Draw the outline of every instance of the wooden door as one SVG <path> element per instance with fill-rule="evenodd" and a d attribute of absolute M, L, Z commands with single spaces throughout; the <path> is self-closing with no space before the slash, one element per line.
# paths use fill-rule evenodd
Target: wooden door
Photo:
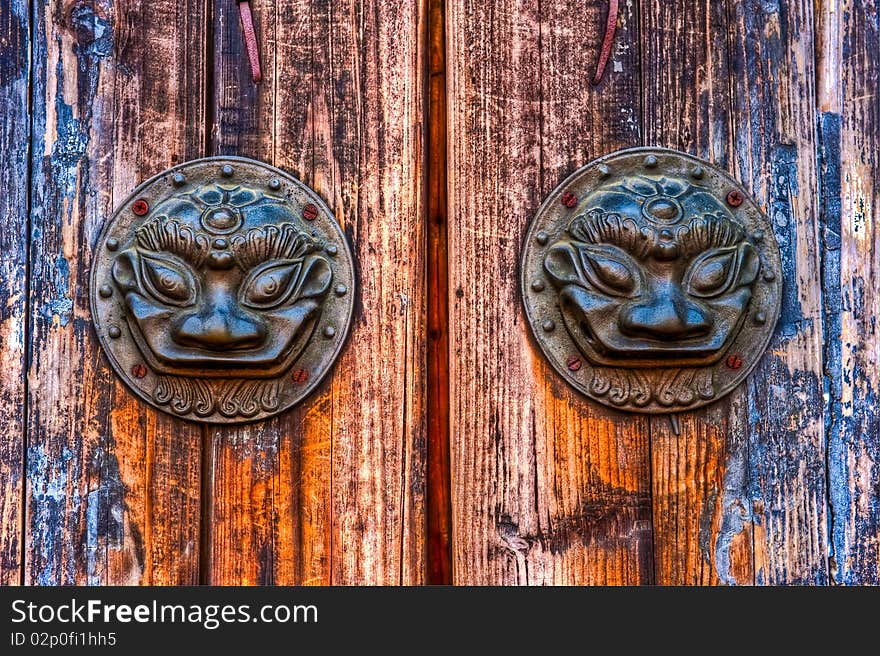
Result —
<path fill-rule="evenodd" d="M 880 583 L 880 427 L 878 423 L 878 153 L 880 149 L 880 9 L 874 0 L 698 0 L 420 0 L 252 0 L 264 78 L 254 85 L 243 44 L 237 4 L 231 0 L 10 0 L 0 11 L 0 154 L 0 334 L 0 490 L 0 582 L 32 584 L 843 584 Z M 214 154 L 247 156 L 274 164 L 308 183 L 332 208 L 356 253 L 358 286 L 353 329 L 333 373 L 296 409 L 266 421 L 234 427 L 203 426 L 174 418 L 139 401 L 112 372 L 93 332 L 88 300 L 89 262 L 103 224 L 136 184 L 177 163 Z M 545 196 L 572 171 L 605 152 L 638 145 L 667 146 L 707 159 L 741 181 L 768 214 L 784 263 L 782 314 L 770 346 L 747 381 L 722 401 L 681 416 L 678 435 L 667 418 L 612 411 L 585 398 L 556 375 L 530 337 L 517 284 L 525 230 Z M 600 83 L 592 84 L 609 10 L 619 11 L 610 58 Z"/>

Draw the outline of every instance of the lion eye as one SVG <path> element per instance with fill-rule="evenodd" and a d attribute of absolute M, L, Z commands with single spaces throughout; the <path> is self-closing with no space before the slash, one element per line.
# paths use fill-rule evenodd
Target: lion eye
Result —
<path fill-rule="evenodd" d="M 591 284 L 603 293 L 614 296 L 632 296 L 637 293 L 639 285 L 638 267 L 629 256 L 619 249 L 609 246 L 600 247 L 596 246 L 591 246 L 582 250 L 582 259 L 585 274 Z"/>
<path fill-rule="evenodd" d="M 736 269 L 736 259 L 737 249 L 735 248 L 717 249 L 701 255 L 691 266 L 685 277 L 685 286 L 692 295 L 705 297 L 717 295 L 723 293 L 730 285 Z"/>
<path fill-rule="evenodd" d="M 190 305 L 195 299 L 196 293 L 196 283 L 193 274 L 181 263 L 144 255 L 141 257 L 143 275 L 148 291 L 159 300 L 167 304 L 178 306 Z"/>
<path fill-rule="evenodd" d="M 284 302 L 289 296 L 292 291 L 301 267 L 301 262 L 272 262 L 259 267 L 251 273 L 242 288 L 242 300 L 244 304 L 259 309 L 268 309 Z"/>

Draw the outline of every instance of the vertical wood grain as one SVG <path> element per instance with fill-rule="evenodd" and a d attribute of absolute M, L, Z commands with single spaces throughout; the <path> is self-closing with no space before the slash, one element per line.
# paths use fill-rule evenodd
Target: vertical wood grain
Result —
<path fill-rule="evenodd" d="M 554 374 L 530 339 L 518 290 L 518 264 L 525 230 L 544 196 L 574 169 L 606 151 L 640 144 L 638 16 L 632 3 L 622 7 L 615 46 L 604 80 L 596 89 L 590 85 L 605 23 L 606 2 L 579 0 L 499 0 L 491 2 L 447 0 L 447 61 L 449 152 L 450 399 L 454 581 L 460 584 L 635 584 L 653 581 L 648 420 L 607 410 L 583 398 Z"/>
<path fill-rule="evenodd" d="M 425 478 L 426 474 L 425 355 L 424 88 L 425 3 L 396 0 L 357 2 L 284 0 L 276 2 L 252 1 L 264 73 L 260 86 L 251 82 L 235 2 L 214 2 L 215 47 L 214 152 L 254 157 L 280 166 L 313 187 L 330 205 L 353 245 L 360 278 L 353 331 L 333 373 L 311 397 L 289 413 L 259 425 L 209 429 L 211 452 L 208 487 L 212 498 L 208 529 L 209 552 L 208 583 L 415 584 L 425 580 Z"/>
<path fill-rule="evenodd" d="M 743 510 L 750 507 L 745 439 L 732 433 L 731 417 L 743 412 L 743 386 L 729 397 L 705 409 L 679 415 L 680 435 L 675 435 L 667 417 L 651 419 L 652 491 L 656 583 L 670 585 L 700 585 L 754 581 L 751 522 L 743 518 Z M 737 157 L 734 153 L 728 40 L 731 27 L 725 3 L 651 0 L 641 3 L 641 44 L 644 63 L 642 93 L 645 144 L 672 148 L 693 154 L 729 171 Z"/>
<path fill-rule="evenodd" d="M 822 296 L 819 275 L 815 89 L 813 62 L 813 6 L 806 2 L 750 2 L 710 3 L 648 2 L 642 8 L 643 44 L 646 54 L 644 104 L 647 142 L 693 152 L 728 170 L 745 183 L 768 214 L 783 255 L 785 285 L 782 316 L 768 351 L 744 385 L 711 409 L 683 416 L 681 436 L 674 436 L 666 425 L 652 419 L 652 439 L 656 560 L 659 583 L 824 583 L 827 579 L 822 343 Z"/>
<path fill-rule="evenodd" d="M 826 305 L 825 350 L 829 400 L 828 429 L 828 465 L 831 515 L 832 575 L 835 583 L 853 585 L 880 585 L 880 374 L 878 368 L 880 349 L 876 323 L 880 308 L 880 231 L 877 224 L 880 219 L 880 52 L 880 5 L 871 0 L 836 1 L 823 2 L 818 19 L 821 39 L 817 48 L 818 95 L 822 146 L 822 219 L 824 292 Z"/>
<path fill-rule="evenodd" d="M 814 61 L 814 3 L 808 0 L 728 2 L 732 113 L 734 129 L 734 175 L 748 187 L 768 214 L 782 257 L 784 282 L 781 315 L 769 347 L 744 387 L 745 412 L 731 414 L 728 435 L 748 437 L 748 497 L 743 504 L 743 521 L 753 525 L 755 584 L 823 584 L 828 582 L 828 534 L 823 363 L 823 315 L 818 234 L 819 224 L 816 89 Z"/>
<path fill-rule="evenodd" d="M 200 430 L 145 407 L 116 379 L 98 346 L 89 311 L 88 276 L 93 246 L 104 221 L 139 182 L 173 164 L 200 155 L 204 148 L 204 7 L 201 0 L 171 1 L 50 0 L 35 5 L 33 52 L 33 113 L 30 284 L 30 350 L 27 461 L 26 584 L 195 583 L 198 579 Z"/>
<path fill-rule="evenodd" d="M 5 114 L 0 130 L 0 253 L 0 401 L 0 427 L 4 436 L 0 440 L 0 585 L 21 584 L 22 526 L 24 478 L 23 474 L 25 389 L 26 302 L 29 115 L 29 2 L 21 0 L 13 0 L 0 10 L 0 106 Z"/>
<path fill-rule="evenodd" d="M 427 337 L 428 471 L 427 496 L 428 547 L 428 582 L 432 584 L 450 584 L 452 580 L 451 553 L 451 516 L 449 448 L 450 430 L 449 420 L 448 275 L 447 152 L 446 71 L 445 0 L 429 0 L 428 64 L 429 68 L 428 97 L 427 220 Z"/>

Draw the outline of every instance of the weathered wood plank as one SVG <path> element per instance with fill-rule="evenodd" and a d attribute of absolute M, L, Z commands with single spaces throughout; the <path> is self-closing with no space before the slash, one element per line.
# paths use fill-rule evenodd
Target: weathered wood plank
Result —
<path fill-rule="evenodd" d="M 656 583 L 670 585 L 703 585 L 730 582 L 751 583 L 753 576 L 751 523 L 742 519 L 742 508 L 748 508 L 746 448 L 743 438 L 730 432 L 743 408 L 743 387 L 730 397 L 706 409 L 680 415 L 680 435 L 674 435 L 668 418 L 656 418 L 651 420 L 652 486 Z M 651 0 L 640 5 L 641 41 L 643 56 L 643 115 L 645 144 L 669 147 L 699 156 L 729 171 L 734 155 L 728 60 L 728 33 L 731 26 L 724 3 Z"/>
<path fill-rule="evenodd" d="M 26 554 L 25 582 L 34 584 L 193 583 L 198 581 L 200 430 L 146 408 L 115 379 L 99 350 L 90 319 L 87 281 L 93 245 L 104 221 L 137 183 L 172 164 L 200 155 L 204 149 L 203 101 L 205 12 L 202 0 L 174 1 L 64 2 L 53 0 L 35 6 L 32 174 L 29 407 L 28 414 Z"/>
<path fill-rule="evenodd" d="M 825 302 L 825 351 L 829 398 L 828 435 L 828 466 L 833 558 L 831 573 L 836 584 L 880 585 L 880 387 L 878 360 L 880 345 L 876 323 L 880 308 L 878 277 L 880 270 L 880 209 L 880 40 L 880 6 L 872 0 L 830 1 L 820 4 L 817 66 L 822 156 L 822 198 L 823 282 Z"/>
<path fill-rule="evenodd" d="M 827 583 L 828 579 L 828 554 L 825 461 L 826 455 L 823 388 L 823 316 L 818 239 L 819 205 L 814 62 L 814 5 L 812 1 L 771 2 L 751 0 L 728 3 L 730 45 L 729 49 L 734 146 L 733 171 L 766 209 L 782 254 L 784 282 L 781 316 L 768 350 L 745 385 L 745 413 L 732 413 L 727 436 L 748 436 L 748 477 L 740 511 L 743 525 L 753 524 L 755 584 Z"/>
<path fill-rule="evenodd" d="M 0 585 L 21 584 L 21 574 L 24 452 L 26 303 L 29 112 L 28 106 L 29 84 L 29 3 L 22 0 L 13 0 L 0 9 L 0 106 L 5 114 L 0 130 L 0 225 L 0 252 L 4 253 L 0 261 L 0 426 L 4 436 L 0 443 Z"/>
<path fill-rule="evenodd" d="M 604 80 L 596 89 L 590 85 L 604 28 L 606 2 L 578 0 L 498 0 L 494 2 L 448 0 L 447 57 L 449 152 L 450 402 L 453 520 L 453 570 L 456 584 L 634 584 L 652 581 L 648 420 L 606 410 L 586 400 L 558 379 L 529 338 L 518 290 L 518 262 L 525 230 L 545 194 L 574 169 L 606 151 L 640 144 L 638 19 L 631 3 L 622 8 L 615 48 Z"/>
<path fill-rule="evenodd" d="M 425 578 L 425 283 L 423 162 L 424 54 L 426 15 L 424 3 L 384 0 L 365 2 L 284 2 L 252 2 L 265 77 L 258 87 L 251 82 L 235 3 L 215 2 L 216 72 L 214 152 L 254 157 L 283 167 L 317 190 L 328 202 L 351 240 L 359 266 L 360 288 L 353 332 L 333 375 L 297 409 L 259 426 L 211 429 L 210 583 L 419 583 Z"/>

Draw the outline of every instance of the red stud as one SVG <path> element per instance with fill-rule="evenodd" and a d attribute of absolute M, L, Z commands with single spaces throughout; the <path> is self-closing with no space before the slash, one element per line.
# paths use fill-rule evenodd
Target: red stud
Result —
<path fill-rule="evenodd" d="M 569 208 L 573 208 L 577 204 L 578 200 L 577 196 L 570 192 L 565 192 L 562 196 L 561 201 L 565 207 Z"/>
<path fill-rule="evenodd" d="M 133 203 L 131 208 L 133 213 L 137 216 L 143 216 L 147 214 L 149 210 L 149 204 L 143 199 L 139 199 Z"/>
<path fill-rule="evenodd" d="M 138 363 L 131 368 L 131 373 L 134 378 L 138 379 L 142 379 L 147 375 L 148 371 L 147 367 L 142 363 Z"/>
<path fill-rule="evenodd" d="M 743 196 L 740 192 L 736 190 L 732 190 L 726 195 L 726 200 L 729 205 L 733 207 L 738 207 L 742 204 L 744 200 Z"/>
<path fill-rule="evenodd" d="M 299 384 L 304 383 L 308 380 L 309 376 L 308 371 L 304 369 L 297 369 L 292 372 L 291 378 L 293 382 Z"/>
<path fill-rule="evenodd" d="M 727 367 L 733 370 L 737 370 L 743 366 L 743 362 L 740 356 L 733 354 L 727 357 L 726 362 Z"/>
<path fill-rule="evenodd" d="M 567 368 L 572 372 L 576 372 L 580 370 L 582 366 L 582 360 L 577 356 L 572 356 L 568 358 L 566 364 Z"/>
<path fill-rule="evenodd" d="M 316 219 L 318 215 L 318 208 L 314 204 L 308 203 L 303 209 L 302 215 L 304 219 L 308 221 L 312 221 Z"/>

